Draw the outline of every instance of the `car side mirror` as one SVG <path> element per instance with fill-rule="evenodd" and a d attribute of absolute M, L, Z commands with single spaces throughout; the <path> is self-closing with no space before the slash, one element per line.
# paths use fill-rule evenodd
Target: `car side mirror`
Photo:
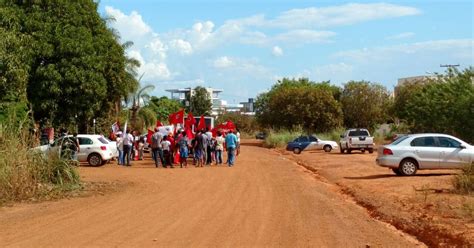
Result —
<path fill-rule="evenodd" d="M 459 147 L 461 149 L 466 149 L 466 146 L 462 144 L 460 144 Z"/>

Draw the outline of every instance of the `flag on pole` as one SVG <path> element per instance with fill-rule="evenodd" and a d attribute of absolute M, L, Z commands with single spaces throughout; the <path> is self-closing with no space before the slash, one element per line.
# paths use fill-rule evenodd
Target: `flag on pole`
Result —
<path fill-rule="evenodd" d="M 205 120 L 203 115 L 201 115 L 198 126 L 198 130 L 202 130 L 206 128 Z"/>
<path fill-rule="evenodd" d="M 164 126 L 159 119 L 158 121 L 157 119 L 156 126 L 157 127 L 159 127 Z"/>
<path fill-rule="evenodd" d="M 193 117 L 192 112 L 189 112 L 187 118 L 187 120 L 185 122 L 185 128 L 188 129 L 192 129 L 193 125 L 195 125 L 195 121 L 196 123 L 194 116 Z"/>
<path fill-rule="evenodd" d="M 115 135 L 120 129 L 118 122 L 114 122 L 116 123 L 113 123 L 112 127 L 112 131 Z"/>
<path fill-rule="evenodd" d="M 169 115 L 169 120 L 170 124 L 183 124 L 184 120 L 184 109 L 181 109 L 180 111 L 173 113 Z"/>

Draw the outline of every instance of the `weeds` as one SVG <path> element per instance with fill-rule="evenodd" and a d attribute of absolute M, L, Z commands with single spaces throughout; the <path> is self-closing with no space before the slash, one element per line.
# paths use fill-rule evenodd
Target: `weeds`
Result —
<path fill-rule="evenodd" d="M 454 177 L 453 184 L 455 189 L 458 193 L 465 194 L 473 194 L 474 192 L 474 163 L 470 163 L 472 164 L 465 166 L 462 170 L 461 174 L 458 175 Z"/>
<path fill-rule="evenodd" d="M 0 204 L 7 202 L 25 200 L 33 198 L 38 198 L 56 195 L 61 192 L 69 191 L 80 187 L 80 180 L 79 175 L 74 165 L 69 161 L 61 159 L 57 154 L 51 154 L 45 155 L 31 148 L 35 144 L 34 138 L 28 131 L 28 129 L 23 127 L 24 122 L 13 121 L 14 118 L 7 123 L 2 125 L 0 140 Z"/>
<path fill-rule="evenodd" d="M 297 137 L 306 133 L 300 128 L 293 130 L 270 130 L 267 132 L 267 136 L 264 142 L 264 146 L 269 148 L 284 147 L 286 146 L 288 142 L 293 140 Z M 315 136 L 321 139 L 326 140 L 330 140 L 338 142 L 341 134 L 345 131 L 342 129 L 336 129 L 330 132 L 320 133 L 316 134 Z"/>

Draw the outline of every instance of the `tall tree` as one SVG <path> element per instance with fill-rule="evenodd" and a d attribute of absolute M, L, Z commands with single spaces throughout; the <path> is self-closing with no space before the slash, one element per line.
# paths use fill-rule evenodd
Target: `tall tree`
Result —
<path fill-rule="evenodd" d="M 391 105 L 390 106 L 391 100 L 390 94 L 385 87 L 379 84 L 365 81 L 351 81 L 345 84 L 341 97 L 341 100 L 344 117 L 344 123 L 346 127 L 363 128 L 368 128 L 373 129 L 377 125 L 385 122 L 389 119 L 388 115 Z"/>
<path fill-rule="evenodd" d="M 100 17 L 97 11 L 98 3 L 91 0 L 82 0 L 78 1 L 2 1 L 2 7 L 7 6 L 19 12 L 19 19 L 15 20 L 21 27 L 18 33 L 31 38 L 26 45 L 31 49 L 31 63 L 26 63 L 29 67 L 28 80 L 26 87 L 27 98 L 33 109 L 35 118 L 44 122 L 51 123 L 55 126 L 66 126 L 78 123 L 81 132 L 85 132 L 94 118 L 106 119 L 110 116 L 115 103 L 122 97 L 127 95 L 138 84 L 127 74 L 124 48 L 117 40 L 112 31 L 107 28 L 105 20 Z"/>
<path fill-rule="evenodd" d="M 182 104 L 177 100 L 170 99 L 165 96 L 158 98 L 154 96 L 153 95 L 150 99 L 148 107 L 150 107 L 155 113 L 158 120 L 162 121 L 167 120 L 170 114 L 178 111 L 183 108 Z"/>
<path fill-rule="evenodd" d="M 211 114 L 212 106 L 212 102 L 211 97 L 209 93 L 206 88 L 200 86 L 196 86 L 198 87 L 194 88 L 194 93 L 191 97 L 190 102 L 189 111 L 196 115 L 209 115 Z"/>
<path fill-rule="evenodd" d="M 328 131 L 341 125 L 342 121 L 342 112 L 339 103 L 335 100 L 333 92 L 326 82 L 320 83 L 312 82 L 305 78 L 299 79 L 285 79 L 277 81 L 270 91 L 259 96 L 256 102 L 256 117 L 258 122 L 263 126 L 275 128 L 284 128 L 289 129 L 301 127 L 307 131 Z"/>

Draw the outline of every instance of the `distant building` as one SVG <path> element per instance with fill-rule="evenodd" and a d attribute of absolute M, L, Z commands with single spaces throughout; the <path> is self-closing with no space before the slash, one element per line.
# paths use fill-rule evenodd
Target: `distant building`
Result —
<path fill-rule="evenodd" d="M 247 102 L 242 102 L 240 103 L 242 106 L 241 110 L 242 114 L 253 115 L 255 114 L 254 102 L 254 98 L 249 98 Z"/>
<path fill-rule="evenodd" d="M 227 103 L 219 98 L 219 94 L 223 92 L 223 90 L 219 89 L 215 89 L 207 87 L 206 89 L 208 93 L 211 98 L 210 100 L 212 104 L 212 111 L 211 115 L 215 116 L 219 114 L 220 111 L 222 111 L 224 105 Z M 165 90 L 171 93 L 171 99 L 173 99 L 181 101 L 185 106 L 189 106 L 190 103 L 189 100 L 195 93 L 194 89 L 189 87 L 188 88 L 172 89 Z"/>

